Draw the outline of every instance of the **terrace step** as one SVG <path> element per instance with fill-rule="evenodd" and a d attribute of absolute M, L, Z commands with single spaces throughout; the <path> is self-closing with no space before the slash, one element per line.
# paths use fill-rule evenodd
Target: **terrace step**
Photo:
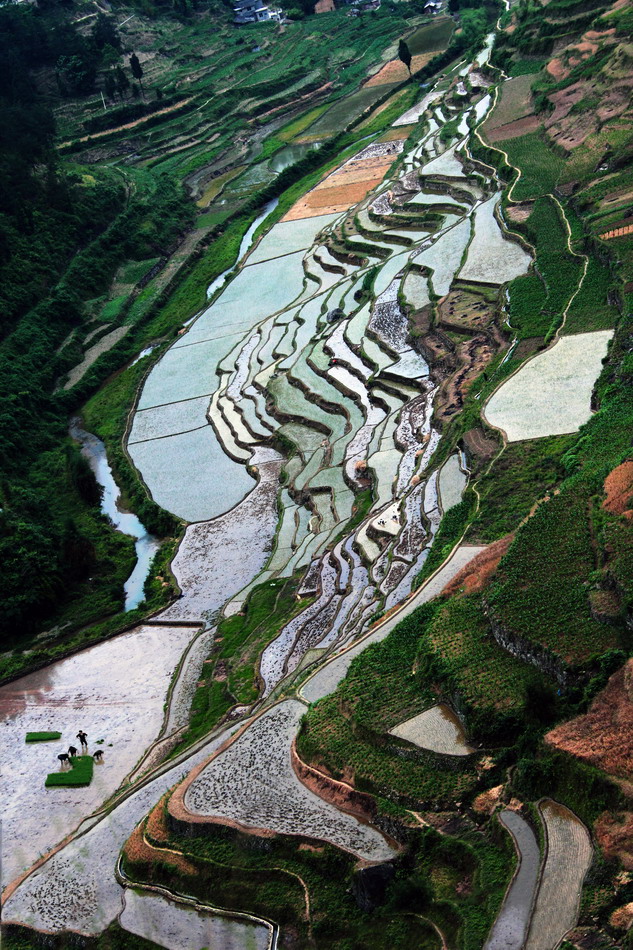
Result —
<path fill-rule="evenodd" d="M 215 392 L 212 398 L 207 413 L 207 419 L 213 428 L 220 443 L 227 455 L 236 461 L 241 462 L 247 462 L 250 458 L 252 452 L 238 444 L 218 405 L 219 393 Z"/>

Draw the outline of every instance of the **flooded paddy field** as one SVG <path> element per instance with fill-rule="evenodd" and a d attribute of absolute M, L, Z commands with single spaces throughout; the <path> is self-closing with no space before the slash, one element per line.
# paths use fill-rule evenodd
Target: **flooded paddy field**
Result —
<path fill-rule="evenodd" d="M 575 432 L 591 417 L 591 394 L 603 363 L 613 331 L 606 330 L 562 337 L 549 349 L 531 359 L 519 371 L 500 386 L 487 403 L 485 414 L 490 424 L 504 432 L 509 442 Z"/>
<path fill-rule="evenodd" d="M 8 793 L 3 816 L 3 872 L 5 885 L 66 836 L 112 795 L 161 731 L 170 682 L 187 647 L 198 632 L 197 627 L 141 626 L 0 688 L 0 707 L 3 721 L 0 737 L 4 765 L 4 786 Z M 60 770 L 57 755 L 80 745 L 76 735 L 80 729 L 87 733 L 89 752 L 103 751 L 103 762 L 95 765 L 92 783 L 87 787 L 44 788 L 47 773 Z M 62 732 L 60 740 L 45 743 L 25 744 L 25 732 L 51 730 Z"/>
<path fill-rule="evenodd" d="M 125 906 L 119 921 L 124 929 L 170 950 L 181 950 L 184 940 L 188 950 L 268 950 L 270 944 L 271 928 L 242 919 L 206 913 L 186 904 L 173 902 L 158 894 L 128 889 L 125 894 Z"/>
<path fill-rule="evenodd" d="M 462 723 L 452 709 L 445 704 L 439 704 L 406 721 L 401 723 L 389 730 L 392 735 L 406 740 L 420 747 L 430 751 L 449 755 L 466 756 L 475 751 L 467 743 Z"/>

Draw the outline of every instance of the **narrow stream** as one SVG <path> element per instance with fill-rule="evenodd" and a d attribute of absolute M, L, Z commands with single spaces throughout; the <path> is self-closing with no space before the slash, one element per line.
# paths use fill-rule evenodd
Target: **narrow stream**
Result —
<path fill-rule="evenodd" d="M 77 417 L 71 420 L 69 431 L 72 438 L 81 445 L 81 452 L 88 462 L 102 491 L 100 508 L 118 531 L 134 538 L 137 561 L 135 566 L 124 586 L 125 597 L 124 610 L 130 611 L 139 605 L 144 598 L 143 589 L 152 561 L 160 546 L 159 540 L 148 532 L 136 515 L 120 508 L 120 490 L 115 481 L 107 459 L 105 446 L 99 438 L 83 429 Z"/>
<path fill-rule="evenodd" d="M 275 197 L 265 204 L 263 210 L 252 223 L 245 234 L 241 242 L 237 258 L 233 264 L 214 279 L 207 289 L 207 299 L 211 298 L 215 291 L 222 287 L 228 274 L 231 273 L 240 262 L 252 244 L 254 234 L 257 228 L 277 206 L 279 199 Z"/>

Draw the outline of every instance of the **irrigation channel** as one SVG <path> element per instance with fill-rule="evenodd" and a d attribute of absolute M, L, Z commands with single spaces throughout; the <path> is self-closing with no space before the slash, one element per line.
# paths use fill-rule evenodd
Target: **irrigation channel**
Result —
<path fill-rule="evenodd" d="M 292 768 L 291 749 L 301 716 L 309 704 L 335 690 L 357 653 L 386 636 L 410 611 L 437 594 L 482 548 L 459 545 L 436 573 L 412 594 L 445 510 L 458 503 L 469 480 L 462 456 L 456 452 L 440 468 L 431 465 L 440 437 L 433 414 L 458 412 L 459 392 L 433 382 L 426 360 L 411 344 L 403 300 L 418 314 L 448 293 L 456 280 L 496 288 L 528 270 L 532 257 L 507 230 L 500 209 L 500 187 L 491 170 L 471 159 L 467 141 L 491 107 L 490 82 L 480 71 L 490 53 L 491 37 L 471 68 L 460 63 L 449 80 L 469 75 L 477 93 L 468 102 L 442 81 L 395 123 L 387 140 L 369 142 L 303 196 L 255 245 L 254 232 L 275 206 L 267 206 L 244 238 L 236 266 L 210 285 L 210 297 L 222 290 L 153 368 L 145 382 L 130 429 L 127 449 L 157 502 L 190 523 L 172 566 L 183 595 L 157 618 L 125 637 L 164 635 L 184 661 L 156 667 L 156 703 L 166 702 L 165 722 L 178 726 L 177 706 L 189 694 L 178 685 L 195 681 L 219 617 L 240 612 L 252 588 L 303 572 L 299 594 L 314 598 L 263 651 L 258 668 L 264 687 L 257 704 L 232 710 L 235 721 L 213 732 L 167 763 L 159 761 L 166 727 L 150 730 L 143 749 L 130 750 L 132 783 L 105 805 L 79 799 L 76 822 L 44 830 L 37 846 L 45 857 L 16 851 L 6 883 L 4 919 L 51 932 L 101 933 L 115 918 L 135 932 L 153 936 L 175 928 L 195 946 L 223 922 L 206 925 L 176 895 L 136 898 L 116 871 L 121 847 L 147 812 L 176 783 L 178 807 L 194 821 L 224 819 L 243 828 L 283 832 L 331 842 L 371 864 L 391 859 L 394 844 L 371 826 L 335 808 L 302 785 Z M 525 933 L 533 907 L 525 870 L 491 939 L 492 948 L 507 924 Z M 470 753 L 458 731 L 437 708 L 427 719 L 457 754 Z M 350 529 L 358 494 L 370 486 L 374 485 L 373 507 Z M 566 841 L 560 826 L 578 821 L 559 812 L 549 817 L 554 841 Z M 256 946 L 274 945 L 277 933 L 268 921 L 250 920 L 262 928 Z M 39 685 L 12 684 L 27 711 Z M 230 945 L 242 947 L 250 939 L 233 920 Z M 486 339 L 494 354 L 509 343 L 492 330 Z M 117 637 L 107 644 L 122 665 L 125 640 Z M 87 708 L 82 723 L 91 735 L 98 731 Z M 424 744 L 425 721 L 414 724 L 417 745 Z M 457 131 L 452 140 L 439 133 L 454 118 Z M 586 843 L 574 824 L 578 852 L 586 859 Z M 310 674 L 292 696 L 292 682 L 308 668 Z M 386 619 L 370 626 L 378 609 L 390 610 Z M 505 820 L 516 841 L 523 832 Z M 147 652 L 144 671 L 157 659 Z M 166 692 L 165 676 L 177 685 Z M 575 902 L 565 919 L 574 922 Z M 418 140 L 408 138 L 415 122 Z M 18 775 L 14 794 L 23 794 Z"/>

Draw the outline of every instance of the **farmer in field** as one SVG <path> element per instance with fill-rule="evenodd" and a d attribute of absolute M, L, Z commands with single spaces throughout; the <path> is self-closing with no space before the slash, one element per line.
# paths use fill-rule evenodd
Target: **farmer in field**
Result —
<path fill-rule="evenodd" d="M 87 750 L 87 734 L 81 730 L 77 733 L 77 737 L 80 741 L 82 749 L 82 751 Z"/>

